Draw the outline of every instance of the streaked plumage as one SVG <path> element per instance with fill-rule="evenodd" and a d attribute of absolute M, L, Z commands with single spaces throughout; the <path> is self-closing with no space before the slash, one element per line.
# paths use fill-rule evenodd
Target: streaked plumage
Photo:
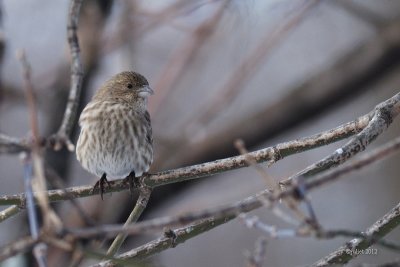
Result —
<path fill-rule="evenodd" d="M 133 172 L 137 177 L 148 171 L 153 159 L 153 148 L 152 131 L 149 113 L 147 110 L 147 97 L 154 92 L 149 87 L 147 80 L 140 74 L 133 72 L 123 72 L 116 75 L 106 82 L 97 92 L 93 98 L 84 109 L 79 119 L 81 130 L 77 144 L 76 154 L 78 160 L 87 171 L 101 177 L 105 174 L 110 179 L 124 178 Z"/>

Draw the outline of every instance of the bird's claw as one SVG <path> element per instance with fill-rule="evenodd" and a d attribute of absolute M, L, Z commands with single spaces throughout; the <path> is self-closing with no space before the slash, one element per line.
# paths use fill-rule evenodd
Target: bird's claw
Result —
<path fill-rule="evenodd" d="M 111 183 L 107 180 L 106 175 L 107 174 L 103 174 L 101 178 L 97 181 L 93 187 L 93 188 L 91 192 L 93 193 L 94 190 L 98 188 L 99 188 L 100 192 L 101 199 L 103 200 L 103 195 L 105 190 L 104 189 L 104 185 L 106 184 L 109 190 L 111 187 Z"/>

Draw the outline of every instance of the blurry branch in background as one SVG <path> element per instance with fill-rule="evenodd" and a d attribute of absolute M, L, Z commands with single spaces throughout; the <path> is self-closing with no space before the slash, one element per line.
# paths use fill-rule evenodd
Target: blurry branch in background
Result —
<path fill-rule="evenodd" d="M 144 17 L 144 22 L 133 19 L 132 20 L 128 19 L 127 20 L 135 24 L 135 30 L 132 37 L 132 31 L 127 34 L 121 35 L 120 31 L 115 33 L 108 36 L 102 41 L 105 43 L 104 47 L 102 51 L 102 56 L 103 56 L 119 48 L 129 42 L 128 38 L 129 39 L 137 40 L 144 35 L 150 33 L 152 30 L 169 23 L 172 23 L 173 20 L 182 15 L 187 15 L 187 13 L 193 11 L 193 7 L 190 11 L 187 7 L 192 5 L 192 1 L 181 0 L 177 0 L 168 5 L 164 8 L 156 12 L 152 12 L 137 10 L 135 10 L 135 15 L 139 17 Z M 217 1 L 208 1 L 204 4 L 211 4 Z M 133 25 L 125 25 L 124 27 L 131 29 Z M 131 16 L 134 14 L 130 14 Z"/>
<path fill-rule="evenodd" d="M 35 239 L 30 236 L 26 236 L 28 237 L 21 238 L 3 247 L 1 247 L 0 252 L 0 261 L 2 261 L 18 254 L 21 253 L 25 252 L 31 249 L 36 244 L 40 242 L 39 240 Z"/>
<path fill-rule="evenodd" d="M 71 65 L 71 78 L 70 91 L 62 123 L 56 135 L 52 136 L 51 141 L 53 144 L 54 149 L 59 150 L 65 145 L 69 151 L 74 151 L 74 146 L 70 140 L 70 136 L 72 131 L 73 125 L 76 120 L 78 106 L 81 92 L 83 77 L 83 70 L 80 55 L 80 51 L 79 42 L 77 34 L 79 16 L 82 0 L 71 0 L 67 25 L 68 43 L 70 48 L 72 64 Z"/>
<path fill-rule="evenodd" d="M 200 129 L 217 117 L 217 114 L 221 112 L 229 106 L 241 91 L 240 91 L 257 71 L 278 44 L 297 26 L 299 25 L 312 9 L 314 7 L 321 1 L 319 0 L 309 0 L 297 9 L 293 15 L 275 30 L 272 33 L 268 32 L 257 46 L 232 72 L 229 76 L 228 80 L 222 87 L 215 90 L 216 94 L 202 109 L 203 112 L 194 118 L 190 118 L 190 122 L 183 123 L 190 132 L 186 134 L 190 136 L 194 135 L 190 128 L 192 127 L 196 130 Z"/>
<path fill-rule="evenodd" d="M 38 240 L 40 231 L 39 220 L 37 214 L 33 197 L 33 191 L 42 192 L 36 196 L 44 218 L 45 224 L 50 229 L 50 208 L 47 197 L 44 193 L 47 189 L 43 171 L 43 152 L 40 147 L 36 102 L 31 81 L 31 69 L 25 55 L 25 51 L 18 51 L 17 56 L 21 63 L 27 102 L 30 118 L 30 126 L 33 137 L 33 141 L 31 145 L 31 153 L 25 154 L 24 171 L 25 190 L 27 198 L 26 203 L 28 214 L 30 232 L 33 239 Z M 39 243 L 34 246 L 33 253 L 39 266 L 42 267 L 47 267 L 47 245 L 44 243 Z"/>
<path fill-rule="evenodd" d="M 266 254 L 267 239 L 264 237 L 259 237 L 256 242 L 255 245 L 254 252 L 252 253 L 248 252 L 247 254 L 248 262 L 246 266 L 247 267 L 260 267 L 264 266 L 264 265 Z"/>
<path fill-rule="evenodd" d="M 71 70 L 71 80 L 70 91 L 64 116 L 60 127 L 57 133 L 53 135 L 47 140 L 41 140 L 41 147 L 47 143 L 50 143 L 53 148 L 57 150 L 61 149 L 65 144 L 69 151 L 73 151 L 74 146 L 70 140 L 70 136 L 72 131 L 73 125 L 75 123 L 81 90 L 83 77 L 83 71 L 80 56 L 79 40 L 78 42 L 77 32 L 79 13 L 82 0 L 71 0 L 70 8 L 69 12 L 67 29 L 68 35 L 68 42 L 70 47 L 72 63 Z M 20 140 L 1 134 L 0 137 L 0 153 L 16 153 L 25 151 L 29 149 L 24 140 Z"/>
<path fill-rule="evenodd" d="M 398 55 L 400 51 L 400 20 L 395 20 L 378 30 L 377 34 L 362 44 L 353 48 L 342 56 L 330 67 L 322 71 L 311 78 L 289 90 L 287 94 L 273 104 L 268 105 L 253 113 L 246 115 L 229 125 L 223 127 L 214 133 L 210 132 L 186 144 L 174 157 L 169 156 L 167 162 L 163 156 L 162 166 L 173 166 L 179 164 L 190 164 L 203 161 L 212 155 L 213 158 L 226 157 L 236 152 L 231 143 L 239 137 L 245 141 L 246 145 L 250 148 L 273 137 L 277 134 L 297 126 L 301 123 L 318 115 L 332 107 L 336 107 L 338 103 L 351 98 L 364 91 L 369 89 L 387 75 L 393 69 L 400 65 L 400 61 Z M 170 147 L 180 147 L 181 140 L 171 140 L 167 143 L 163 144 L 167 150 L 162 149 L 161 153 L 166 153 Z"/>
<path fill-rule="evenodd" d="M 36 101 L 31 80 L 31 69 L 25 55 L 25 51 L 20 51 L 17 56 L 21 62 L 24 81 L 24 85 L 26 92 L 26 97 L 28 105 L 30 118 L 30 126 L 32 131 L 33 139 L 31 150 L 31 152 L 28 156 L 28 161 L 31 158 L 34 176 L 31 182 L 32 184 L 32 188 L 35 192 L 34 195 L 41 210 L 45 229 L 51 231 L 61 229 L 61 222 L 51 208 L 49 204 L 48 194 L 46 194 L 47 188 L 44 167 L 44 162 L 43 157 L 44 151 L 40 143 L 37 115 Z M 33 209 L 35 203 L 31 203 Z"/>
<path fill-rule="evenodd" d="M 13 154 L 23 152 L 25 152 L 29 150 L 29 146 L 25 140 L 20 139 L 13 137 L 8 136 L 0 133 L 0 154 L 4 153 Z"/>
<path fill-rule="evenodd" d="M 183 143 L 182 138 L 177 142 L 171 141 L 175 150 L 178 149 L 178 163 L 182 159 L 179 155 L 187 153 L 187 144 L 192 145 L 193 139 L 198 142 L 199 137 L 197 132 L 204 132 L 204 128 L 215 118 L 217 114 L 227 108 L 239 94 L 244 85 L 250 80 L 252 76 L 256 74 L 259 67 L 271 53 L 276 46 L 297 26 L 298 26 L 312 8 L 315 7 L 319 0 L 310 0 L 305 2 L 293 15 L 272 33 L 268 32 L 255 49 L 250 52 L 245 59 L 239 63 L 229 76 L 227 82 L 220 88 L 216 88 L 214 97 L 207 102 L 206 106 L 201 108 L 201 112 L 192 115 L 183 123 L 181 127 L 185 132 L 185 140 Z M 169 149 L 169 144 L 165 144 L 168 146 L 159 153 L 161 159 L 170 158 L 165 156 Z M 161 83 L 163 79 L 159 79 L 157 86 Z M 229 140 L 229 146 L 231 146 L 233 139 Z M 199 148 L 200 154 L 202 150 L 200 144 Z M 208 140 L 213 139 L 206 135 Z M 217 140 L 226 140 L 225 137 Z M 236 138 L 242 135 L 236 135 Z"/>
<path fill-rule="evenodd" d="M 3 25 L 3 15 L 4 17 L 3 10 L 3 4 L 4 3 L 0 2 L 0 63 L 2 68 L 3 62 L 6 46 L 5 35 Z M 3 99 L 3 97 L 5 93 L 4 91 L 5 87 L 3 84 L 4 83 L 2 77 L 0 77 L 0 104 Z"/>
<path fill-rule="evenodd" d="M 327 3 L 334 5 L 336 5 L 351 13 L 364 22 L 369 24 L 374 27 L 377 28 L 383 27 L 386 23 L 385 20 L 376 13 L 371 10 L 372 9 L 367 8 L 358 2 L 345 0 L 336 0 L 334 1 L 327 1 Z"/>
<path fill-rule="evenodd" d="M 222 18 L 227 5 L 230 3 L 230 0 L 223 0 L 216 9 L 216 11 L 212 15 L 190 32 L 182 42 L 180 46 L 177 47 L 169 58 L 155 83 L 155 91 L 158 93 L 153 97 L 150 108 L 152 113 L 156 113 L 160 108 L 164 102 L 165 98 L 173 88 L 177 88 L 176 84 L 182 76 L 184 78 L 184 72 L 189 68 L 191 63 L 198 56 L 201 49 L 213 35 L 219 23 Z"/>
<path fill-rule="evenodd" d="M 273 225 L 269 225 L 263 222 L 256 216 L 247 216 L 246 214 L 242 214 L 238 217 L 245 225 L 247 228 L 251 228 L 256 229 L 260 231 L 267 237 L 278 239 L 300 237 L 313 237 L 319 239 L 331 239 L 339 237 L 352 237 L 365 239 L 370 241 L 371 244 L 377 244 L 382 247 L 400 252 L 400 244 L 399 244 L 382 239 L 382 235 L 368 234 L 363 233 L 365 232 L 346 230 L 348 229 L 330 230 L 325 230 L 321 228 L 316 228 L 312 229 L 302 226 L 295 229 L 279 229 Z"/>

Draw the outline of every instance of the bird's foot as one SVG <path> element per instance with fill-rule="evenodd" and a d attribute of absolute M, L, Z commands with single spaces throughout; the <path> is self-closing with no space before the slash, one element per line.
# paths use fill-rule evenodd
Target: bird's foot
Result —
<path fill-rule="evenodd" d="M 96 189 L 99 188 L 100 192 L 101 199 L 103 200 L 104 189 L 104 185 L 107 184 L 107 186 L 110 190 L 111 186 L 111 183 L 107 180 L 105 172 L 101 177 L 95 184 L 93 187 L 92 192 Z"/>
<path fill-rule="evenodd" d="M 171 244 L 172 248 L 175 248 L 176 247 L 178 243 L 177 242 L 177 236 L 175 232 L 171 229 L 164 229 L 164 235 L 165 237 L 170 239 L 171 240 Z"/>
<path fill-rule="evenodd" d="M 126 181 L 129 185 L 129 190 L 131 194 L 132 197 L 134 192 L 134 188 L 140 187 L 139 186 L 139 182 L 135 176 L 135 172 L 133 170 L 125 179 L 125 183 Z"/>

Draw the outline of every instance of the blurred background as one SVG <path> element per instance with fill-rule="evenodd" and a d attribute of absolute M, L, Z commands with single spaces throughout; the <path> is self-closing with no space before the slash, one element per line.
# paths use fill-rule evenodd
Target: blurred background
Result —
<path fill-rule="evenodd" d="M 156 94 L 149 99 L 155 144 L 155 159 L 151 173 L 239 154 L 232 143 L 238 138 L 243 139 L 248 150 L 254 150 L 320 132 L 354 119 L 372 110 L 376 105 L 399 92 L 400 77 L 400 0 L 329 0 L 324 1 L 284 0 L 248 1 L 186 0 L 162 1 L 84 0 L 78 28 L 85 74 L 80 112 L 102 82 L 122 70 L 135 70 L 147 77 Z M 15 55 L 17 49 L 24 49 L 32 68 L 33 82 L 39 109 L 40 135 L 48 136 L 57 130 L 61 122 L 69 90 L 70 70 L 69 50 L 66 41 L 66 25 L 69 1 L 32 0 L 22 1 L 2 0 L 1 5 L 1 20 L 0 133 L 22 138 L 30 135 L 27 105 L 25 101 L 20 64 Z M 399 156 L 395 156 L 348 175 L 338 182 L 320 188 L 311 193 L 312 203 L 320 223 L 327 229 L 343 228 L 362 231 L 373 223 L 399 202 Z M 209 178 L 156 188 L 141 220 L 208 208 L 240 200 L 265 188 L 265 182 L 253 168 L 245 168 Z M 235 220 L 148 259 L 155 266 L 246 266 L 245 251 L 252 251 L 256 240 L 262 233 Z M 348 239 L 318 240 L 311 238 L 268 239 L 265 266 L 305 266 L 330 253 Z M 122 223 L 134 205 L 128 192 L 108 194 L 102 202 L 98 196 L 79 200 L 88 215 L 100 223 Z M 94 184 L 97 179 L 82 169 L 73 153 L 64 150 L 59 152 L 48 151 L 46 161 L 69 186 Z M 344 141 L 286 158 L 270 167 L 267 172 L 279 182 L 332 152 L 346 141 Z M 23 167 L 18 155 L 0 154 L 0 195 L 23 192 Z M 26 214 L 22 213 L 0 224 L 0 246 L 28 234 Z M 53 204 L 66 226 L 84 226 L 84 222 L 69 202 Z M 377 246 L 378 255 L 362 255 L 351 263 L 381 263 L 399 258 L 398 254 Z M 265 208 L 252 212 L 268 224 L 283 228 L 288 226 Z M 400 121 L 396 121 L 367 150 L 399 136 Z M 68 266 L 69 256 L 56 249 L 49 254 L 50 266 Z M 157 237 L 161 234 L 130 238 L 123 248 L 123 252 Z M 33 266 L 28 254 L 0 264 L 0 266 Z M 388 235 L 388 240 L 400 240 L 398 228 Z M 75 143 L 79 129 L 76 123 L 73 140 Z M 96 261 L 84 261 L 82 267 Z"/>

